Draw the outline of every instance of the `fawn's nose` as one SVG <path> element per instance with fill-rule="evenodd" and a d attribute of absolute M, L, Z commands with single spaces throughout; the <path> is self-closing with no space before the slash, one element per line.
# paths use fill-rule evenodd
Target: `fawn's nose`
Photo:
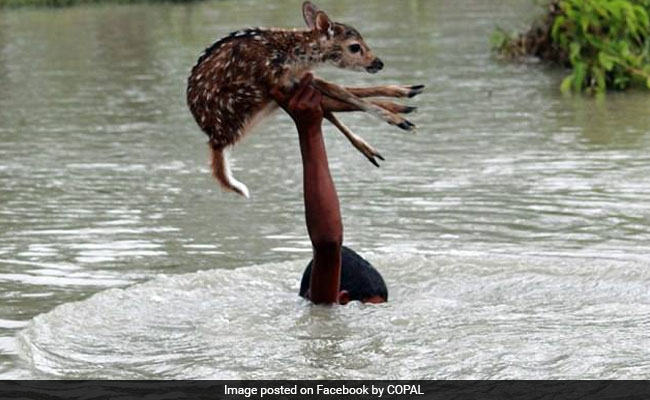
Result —
<path fill-rule="evenodd" d="M 378 58 L 375 58 L 372 62 L 368 68 L 367 66 L 367 71 L 371 73 L 375 73 L 382 69 L 383 69 L 384 65 L 382 61 Z"/>

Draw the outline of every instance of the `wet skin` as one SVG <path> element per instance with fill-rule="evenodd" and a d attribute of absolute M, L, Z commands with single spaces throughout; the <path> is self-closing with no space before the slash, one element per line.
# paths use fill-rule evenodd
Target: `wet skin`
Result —
<path fill-rule="evenodd" d="M 305 210 L 307 228 L 313 248 L 313 265 L 308 296 L 314 304 L 345 304 L 350 301 L 347 291 L 340 289 L 341 259 L 341 251 L 343 232 L 338 196 L 331 177 L 322 132 L 323 110 L 321 106 L 322 94 L 311 85 L 313 74 L 306 74 L 291 94 L 285 94 L 279 89 L 272 89 L 271 94 L 279 105 L 291 116 L 297 127 L 303 166 L 303 179 Z M 380 303 L 384 301 L 379 295 L 363 300 L 370 303 Z"/>

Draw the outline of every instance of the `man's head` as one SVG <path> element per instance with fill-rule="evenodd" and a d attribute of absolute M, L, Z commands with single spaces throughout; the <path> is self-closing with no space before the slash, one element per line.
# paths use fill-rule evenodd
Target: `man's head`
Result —
<path fill-rule="evenodd" d="M 371 264 L 349 248 L 342 246 L 342 257 L 341 270 L 340 291 L 347 294 L 341 298 L 341 304 L 356 300 L 366 303 L 380 303 L 388 300 L 388 292 L 384 281 L 381 275 Z M 307 266 L 303 274 L 299 295 L 305 298 L 309 298 L 308 294 L 313 260 L 312 259 Z"/>

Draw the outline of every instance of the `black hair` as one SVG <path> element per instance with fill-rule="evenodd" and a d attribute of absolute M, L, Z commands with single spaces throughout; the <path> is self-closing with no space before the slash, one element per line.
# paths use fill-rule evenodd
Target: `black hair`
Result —
<path fill-rule="evenodd" d="M 340 289 L 348 291 L 350 301 L 358 300 L 359 301 L 375 296 L 381 296 L 386 302 L 388 299 L 388 294 L 386 285 L 380 273 L 367 261 L 346 246 L 342 246 L 342 259 Z M 310 283 L 313 260 L 311 260 L 307 266 L 303 274 L 299 294 L 300 296 L 306 298 Z"/>

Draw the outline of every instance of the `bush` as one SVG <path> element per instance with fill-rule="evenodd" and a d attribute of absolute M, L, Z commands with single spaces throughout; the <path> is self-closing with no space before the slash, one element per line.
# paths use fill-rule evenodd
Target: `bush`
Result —
<path fill-rule="evenodd" d="M 534 56 L 561 66 L 570 67 L 572 72 L 562 81 L 561 88 L 564 92 L 573 91 L 578 92 L 601 93 L 608 89 L 625 89 L 633 85 L 643 85 L 650 89 L 650 0 L 551 0 L 548 4 L 548 11 L 544 17 L 534 23 L 529 31 L 519 35 L 510 35 L 498 29 L 492 37 L 494 47 L 499 54 L 512 59 L 520 59 L 525 56 Z"/>

